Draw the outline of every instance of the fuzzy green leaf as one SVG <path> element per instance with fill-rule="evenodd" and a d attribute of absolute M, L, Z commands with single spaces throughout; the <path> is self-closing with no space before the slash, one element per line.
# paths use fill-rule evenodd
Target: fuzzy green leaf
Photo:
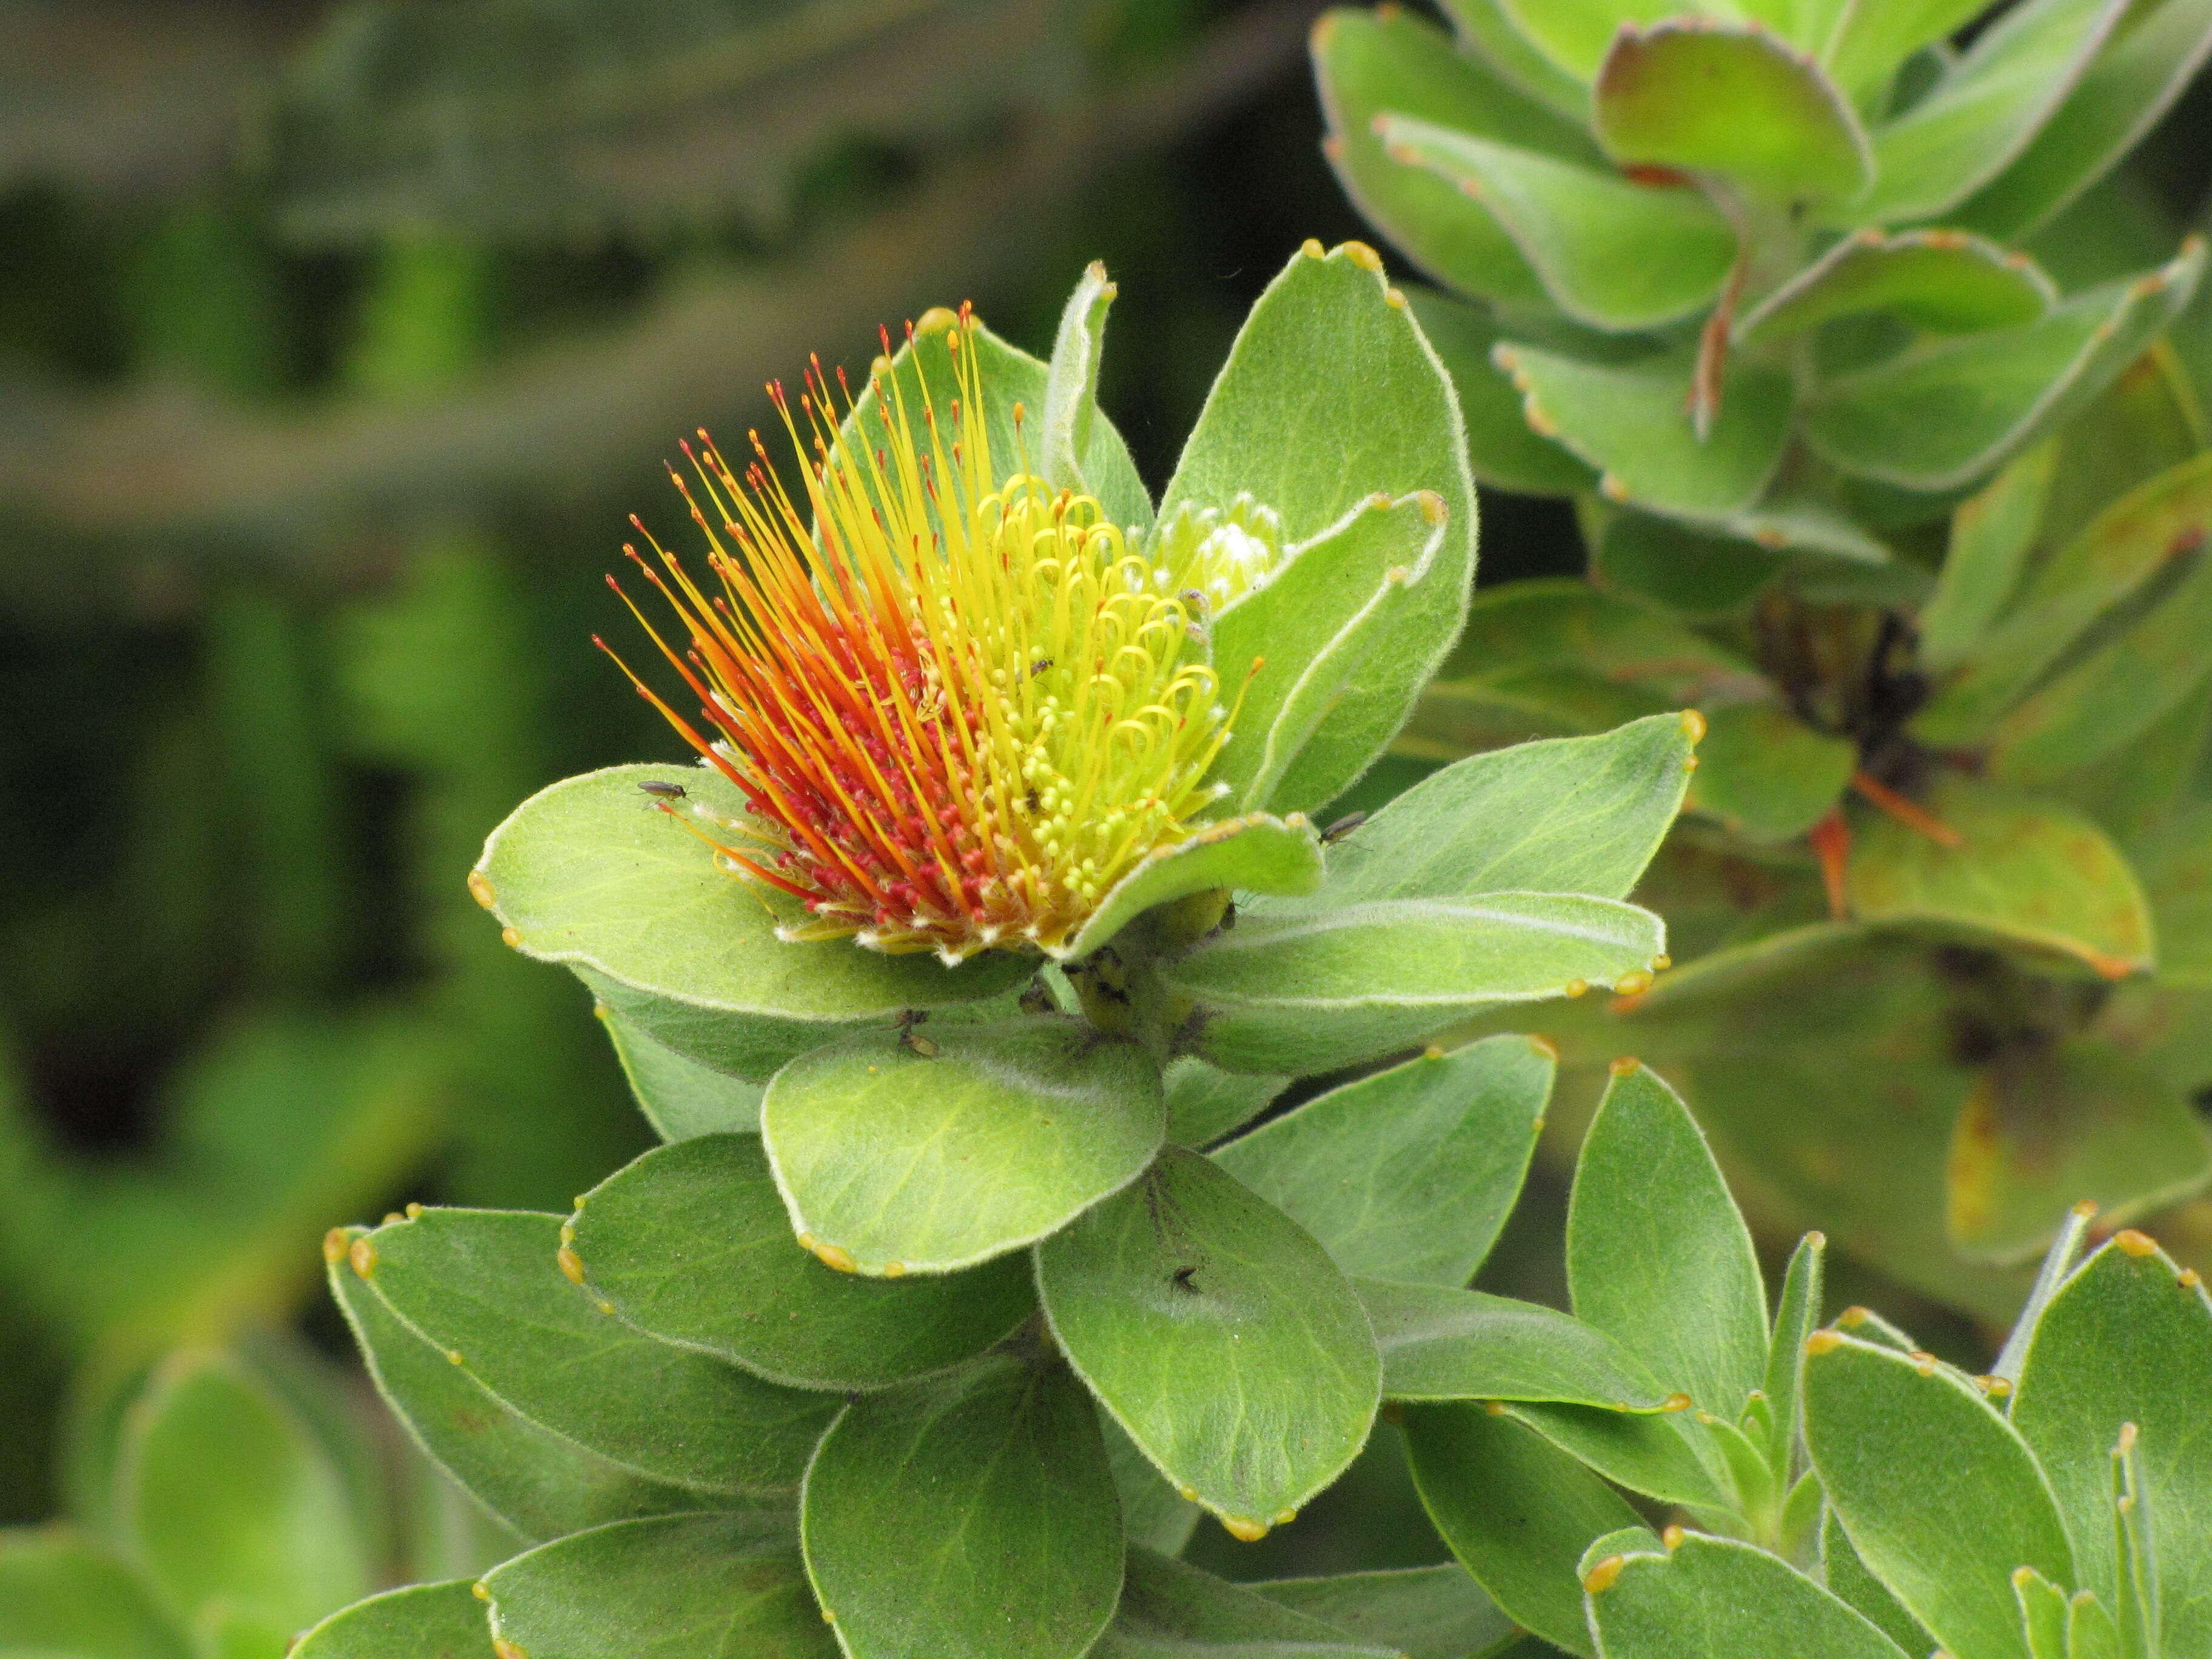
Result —
<path fill-rule="evenodd" d="M 946 1376 L 858 1399 L 830 1432 L 808 1475 L 801 1513 L 807 1565 L 820 1602 L 849 1659 L 938 1659 L 954 1653 L 985 1659 L 1073 1659 L 1089 1650 L 1115 1611 L 1123 1574 L 1123 1537 L 1111 1472 L 1090 1401 L 1064 1367 L 1003 1355 L 986 1358 Z"/>
<path fill-rule="evenodd" d="M 1955 775 L 1941 778 L 1924 804 L 1962 841 L 1948 846 L 1886 815 L 1866 815 L 1858 824 L 1845 876 L 1853 913 L 1865 921 L 1938 925 L 2082 963 L 2110 979 L 2146 969 L 2155 960 L 2152 915 L 2136 876 L 2117 848 L 2089 819 L 2047 800 Z"/>
<path fill-rule="evenodd" d="M 1479 59 L 1532 98 L 1579 123 L 1586 123 L 1591 99 L 1588 84 L 1565 71 L 1537 49 L 1507 14 L 1503 0 L 1446 0 L 1440 9 L 1455 26 L 1462 51 Z"/>
<path fill-rule="evenodd" d="M 1314 1234 L 1346 1274 L 1401 1281 L 1463 1285 L 1480 1267 L 1520 1192 L 1550 1093 L 1555 1063 L 1550 1053 L 1518 1036 L 1501 1035 L 1448 1054 L 1437 1052 L 1331 1090 L 1214 1152 L 1214 1161 Z"/>
<path fill-rule="evenodd" d="M 1316 243 L 1293 258 L 1254 306 L 1200 413 L 1161 506 L 1164 522 L 1184 508 L 1226 508 L 1243 492 L 1279 514 L 1285 545 L 1294 548 L 1329 531 L 1374 495 L 1394 502 L 1430 493 L 1423 514 L 1443 532 L 1414 562 L 1398 555 L 1400 596 L 1360 635 L 1357 656 L 1320 732 L 1254 805 L 1279 811 L 1316 809 L 1352 782 L 1388 744 L 1462 623 L 1474 566 L 1477 511 L 1462 422 L 1447 376 L 1370 250 L 1352 243 L 1323 255 Z M 1216 622 L 1217 663 L 1231 660 L 1222 635 L 1230 616 L 1264 595 L 1265 586 L 1249 592 Z M 1341 595 L 1364 607 L 1376 597 L 1372 586 Z M 1240 742 L 1257 745 L 1256 730 L 1247 727 Z M 1267 652 L 1265 643 L 1246 646 L 1246 657 Z M 1338 629 L 1352 621 L 1352 612 L 1338 613 Z"/>
<path fill-rule="evenodd" d="M 1584 80 L 1594 79 L 1620 27 L 1649 24 L 1669 15 L 1686 12 L 1710 16 L 1728 16 L 1738 9 L 1729 0 L 1498 0 L 1502 9 L 1528 40 L 1561 68 Z"/>
<path fill-rule="evenodd" d="M 1494 359 L 1523 393 L 1525 415 L 1534 429 L 1551 435 L 1605 476 L 1600 487 L 1607 498 L 1707 522 L 1725 520 L 1750 508 L 1759 499 L 1778 465 L 1791 428 L 1792 391 L 1785 375 L 1741 361 L 1731 362 L 1720 409 L 1707 438 L 1699 440 L 1685 410 L 1694 365 L 1689 355 L 1675 352 L 1623 367 L 1609 367 L 1515 344 L 1498 347 Z"/>
<path fill-rule="evenodd" d="M 1197 893 L 1221 888 L 1244 893 L 1295 895 L 1312 892 L 1322 882 L 1324 865 L 1317 831 L 1300 813 L 1285 820 L 1255 811 L 1200 829 L 1184 841 L 1157 850 L 1137 863 L 1100 901 L 1099 906 L 1060 956 L 1077 960 L 1096 951 L 1148 908 Z"/>
<path fill-rule="evenodd" d="M 651 1152 L 592 1191 L 572 1223 L 574 1250 L 591 1294 L 605 1298 L 620 1317 L 657 1338 L 724 1358 L 793 1387 L 846 1390 L 878 1387 L 965 1360 L 1010 1334 L 1035 1306 L 1026 1261 L 1012 1255 L 969 1272 L 890 1281 L 838 1273 L 797 1246 L 760 1144 L 753 1136 L 715 1135 Z"/>
<path fill-rule="evenodd" d="M 672 1142 L 704 1134 L 725 1132 L 757 1133 L 763 1085 L 726 1073 L 668 1047 L 608 1006 L 599 1005 L 595 1010 L 606 1029 L 622 1068 L 642 1113 L 663 1140 Z"/>
<path fill-rule="evenodd" d="M 1905 1659 L 1902 1650 L 1864 1616 L 1774 1555 L 1747 1543 L 1692 1533 L 1671 1550 L 1621 1555 L 1601 1587 L 1589 1592 L 1589 1616 L 1603 1659 L 1705 1659 L 1721 1654 L 1788 1653 L 1796 1659 Z"/>
<path fill-rule="evenodd" d="M 1593 125 L 1601 142 L 1616 161 L 1717 175 L 1751 195 L 1777 201 L 1845 199 L 1856 196 L 1874 177 L 1869 141 L 1851 108 L 1811 59 L 1798 55 L 1765 28 L 1670 18 L 1645 29 L 1625 28 L 1613 38 L 1594 85 Z"/>
<path fill-rule="evenodd" d="M 638 765 L 611 768 L 561 781 L 530 798 L 489 837 L 477 870 L 497 919 L 516 933 L 516 948 L 538 959 L 571 964 L 614 1010 L 676 1050 L 741 1077 L 763 1080 L 787 1060 L 860 1024 L 885 1021 L 904 1008 L 933 1008 L 1006 990 L 1030 969 L 1012 953 L 994 953 L 951 969 L 927 957 L 880 955 L 840 940 L 787 945 L 775 936 L 780 915 L 762 890 L 717 869 L 709 849 L 660 811 L 637 785 L 677 775 L 700 804 L 724 815 L 739 812 L 742 803 L 728 781 L 703 769 Z"/>
<path fill-rule="evenodd" d="M 565 1233 L 560 1218 L 532 1212 L 431 1209 L 379 1228 L 365 1242 L 375 1256 L 372 1283 L 391 1310 L 466 1376 L 536 1424 L 641 1475 L 711 1492 L 765 1492 L 793 1487 L 836 1408 L 832 1401 L 775 1385 L 720 1359 L 646 1335 L 596 1305 L 556 1264 Z"/>
<path fill-rule="evenodd" d="M 1401 1401 L 1521 1401 L 1585 1405 L 1625 1413 L 1659 1411 L 1668 1399 L 1638 1359 L 1594 1328 L 1551 1308 L 1448 1285 L 1403 1284 L 1363 1279 L 1356 1285 L 1382 1353 L 1384 1397 Z"/>
<path fill-rule="evenodd" d="M 1433 173 L 1389 159 L 1373 129 L 1376 118 L 1391 112 L 1544 152 L 1595 160 L 1599 154 L 1580 126 L 1531 100 L 1480 64 L 1459 53 L 1431 22 L 1409 13 L 1339 8 L 1324 15 L 1314 29 L 1312 52 L 1322 106 L 1330 130 L 1327 153 L 1349 198 L 1420 269 L 1455 290 L 1504 302 L 1541 302 L 1545 290 L 1512 240 L 1488 209 Z"/>
<path fill-rule="evenodd" d="M 486 1659 L 491 1639 L 485 1603 L 476 1595 L 471 1581 L 462 1579 L 410 1586 L 376 1595 L 338 1611 L 305 1632 L 286 1659 Z"/>
<path fill-rule="evenodd" d="M 1647 911 L 1619 902 L 1563 893 L 1497 893 L 1476 898 L 1378 900 L 1308 915 L 1254 918 L 1206 942 L 1165 970 L 1170 988 L 1193 998 L 1196 1051 L 1228 1070 L 1311 1073 L 1383 1054 L 1488 1006 L 1572 994 L 1646 972 L 1664 948 L 1664 924 Z"/>
<path fill-rule="evenodd" d="M 1774 702 L 1728 704 L 1708 712 L 1709 728 L 1699 749 L 1699 769 L 1692 781 L 1687 805 L 1755 842 L 1773 842 L 1795 839 L 1833 807 L 1858 764 L 1857 746 L 1847 738 L 1815 730 Z"/>
<path fill-rule="evenodd" d="M 1737 538 L 1705 532 L 1676 520 L 1633 511 L 1611 514 L 1592 553 L 1591 576 L 1613 594 L 1698 620 L 1741 615 L 1785 566 L 1783 556 Z"/>
<path fill-rule="evenodd" d="M 850 1038 L 803 1055 L 772 1079 L 763 1106 L 763 1134 L 779 1187 L 800 1239 L 836 1265 L 873 1276 L 950 1272 L 1000 1256 L 1048 1234 L 1137 1176 L 1163 1142 L 1166 1121 L 1160 1069 L 1136 1044 L 1055 1017 L 1028 1017 L 906 1036 L 886 1030 Z"/>
<path fill-rule="evenodd" d="M 1364 1443 L 1379 1397 L 1381 1364 L 1367 1320 L 1352 1288 L 1317 1243 L 1287 1218 L 1198 1154 L 1170 1148 L 1139 1185 L 1103 1204 L 1037 1249 L 1038 1284 L 1045 1309 L 1062 1351 L 1119 1423 L 1184 1495 L 1242 1528 L 1266 1529 L 1332 1482 Z"/>
<path fill-rule="evenodd" d="M 2212 4 L 2206 0 L 2155 0 L 2152 5 L 2135 7 L 2075 84 L 2063 104 L 2041 125 L 2030 143 L 1953 215 L 1957 222 L 2011 241 L 2022 240 L 2046 225 L 2124 156 L 2171 106 L 2212 51 Z"/>
<path fill-rule="evenodd" d="M 1431 567 L 1452 532 L 1438 494 L 1423 492 L 1393 501 L 1379 495 L 1358 504 L 1341 523 L 1285 553 L 1283 563 L 1227 608 L 1212 624 L 1211 646 L 1224 696 L 1238 705 L 1231 739 L 1213 764 L 1212 776 L 1229 786 L 1231 806 L 1269 806 L 1294 814 L 1320 807 L 1352 781 L 1395 732 L 1404 714 L 1403 701 L 1358 696 L 1354 688 L 1395 671 L 1389 658 L 1403 620 L 1417 613 L 1412 573 Z"/>
<path fill-rule="evenodd" d="M 623 1522 L 562 1538 L 508 1561 L 485 1576 L 493 1629 L 507 1648 L 550 1659 L 834 1659 L 839 1647 L 811 1596 L 789 1517 L 696 1513 Z"/>
<path fill-rule="evenodd" d="M 1620 900 L 1637 884 L 1674 818 L 1688 782 L 1695 722 L 1669 715 L 1644 718 L 1597 736 L 1533 743 L 1474 757 L 1437 772 L 1396 797 L 1329 850 L 1328 879 L 1316 900 L 1291 902 L 1267 900 L 1250 907 L 1254 917 L 1287 917 L 1378 901 L 1471 899 L 1491 894 L 1564 891 Z M 1516 606 L 1507 624 L 1526 640 L 1540 626 Z M 1618 648 L 1625 657 L 1651 647 L 1628 638 Z"/>
<path fill-rule="evenodd" d="M 2212 1306 L 2201 1286 L 2139 1234 L 2122 1234 L 2080 1269 L 2045 1309 L 2028 1345 L 2010 1418 L 2050 1478 L 2071 1540 L 2080 1583 L 2112 1606 L 2118 1597 L 2110 1456 L 2125 1424 L 2132 1424 L 2151 1524 L 2159 1540 L 2157 1572 L 2163 1652 L 2203 1652 L 2212 1641 L 2212 1559 L 2201 1546 L 2212 1525 L 2212 1462 L 2206 1439 L 2212 1428 L 2206 1395 L 2212 1389 Z"/>
<path fill-rule="evenodd" d="M 1819 1553 L 1821 1573 L 1826 1588 L 1874 1623 L 1910 1655 L 1932 1654 L 1936 1642 L 1858 1558 L 1832 1507 L 1824 1507 L 1821 1521 Z"/>
<path fill-rule="evenodd" d="M 2192 239 L 2174 261 L 2146 276 L 2094 288 L 2063 302 L 2040 320 L 2019 329 L 1987 331 L 1902 356 L 1829 381 L 1804 406 L 1803 435 L 1816 452 L 1843 471 L 1916 490 L 1939 491 L 1966 485 L 2067 418 L 2095 396 L 2165 328 L 2193 294 L 2204 262 L 2203 243 Z"/>
<path fill-rule="evenodd" d="M 1478 483 L 1525 494 L 1551 495 L 1584 494 L 1595 489 L 1597 473 L 1559 445 L 1532 431 L 1523 416 L 1519 398 L 1492 365 L 1491 354 L 1503 336 L 1500 324 L 1486 309 L 1425 288 L 1407 289 L 1408 303 L 1449 374 L 1468 427 L 1470 461 Z"/>
<path fill-rule="evenodd" d="M 1987 9 L 1987 0 L 1814 0 L 1828 11 L 1827 27 L 1820 39 L 1803 43 L 1817 49 L 1825 70 L 1846 94 L 1866 104 L 1914 54 L 1948 39 Z"/>
<path fill-rule="evenodd" d="M 1961 334 L 2028 325 L 2046 313 L 2057 298 L 2056 286 L 2031 258 L 1980 236 L 1953 231 L 1911 231 L 1891 235 L 1871 228 L 1846 238 L 1766 296 L 1736 323 L 1733 336 L 1739 344 L 1764 344 L 1794 338 L 1838 318 L 1881 312 L 1930 334 Z"/>
<path fill-rule="evenodd" d="M 157 1603 L 141 1576 L 103 1543 L 64 1526 L 0 1532 L 0 1651 L 13 1656 L 51 1655 L 69 1659 L 190 1659 L 191 1646 Z"/>
<path fill-rule="evenodd" d="M 342 1255 L 331 1267 L 330 1283 L 381 1394 L 428 1458 L 483 1507 L 526 1541 L 546 1540 L 613 1520 L 714 1507 L 696 1490 L 648 1479 L 598 1455 L 526 1419 L 452 1364 L 447 1355 L 406 1325 Z M 356 1231 L 348 1242 L 359 1243 L 367 1234 Z"/>
<path fill-rule="evenodd" d="M 1982 33 L 1923 99 L 1874 132 L 1877 177 L 1871 189 L 1848 205 L 1850 223 L 1893 222 L 1931 217 L 1950 209 L 2002 170 L 2026 146 L 2066 97 L 2128 5 L 2130 0 L 2029 0 L 2005 13 Z"/>
<path fill-rule="evenodd" d="M 1640 1524 L 1636 1512 L 1599 1479 L 1522 1424 L 1471 1403 L 1410 1407 L 1404 1419 L 1413 1478 L 1430 1516 L 1459 1559 L 1505 1613 L 1519 1625 L 1573 1654 L 1592 1653 L 1577 1567 L 1583 1552 L 1595 1539 Z"/>
<path fill-rule="evenodd" d="M 2028 1659 L 2010 1580 L 2016 1568 L 2028 1565 L 2057 1583 L 2072 1583 L 2073 1559 L 2048 1484 L 2019 1433 L 1969 1384 L 1948 1368 L 1834 1333 L 1821 1333 L 1809 1346 L 1804 1367 L 1807 1443 L 1816 1471 L 1856 1552 L 1948 1650 L 1965 1659 Z"/>
<path fill-rule="evenodd" d="M 1113 1622 L 1091 1654 L 1092 1659 L 1401 1659 L 1393 1649 L 1355 1642 L 1326 1622 L 1259 1594 L 1255 1587 L 1234 1584 L 1149 1550 L 1131 1550 L 1121 1598 Z"/>
<path fill-rule="evenodd" d="M 1802 1365 L 1803 1345 L 1822 1320 L 1826 1239 L 1820 1232 L 1807 1233 L 1790 1258 L 1775 1318 L 1764 1386 L 1771 1427 L 1767 1449 L 1771 1465 L 1779 1478 L 1788 1480 L 1794 1471 L 1796 1445 L 1802 1413 Z"/>
<path fill-rule="evenodd" d="M 1241 1074 L 1224 1072 L 1192 1054 L 1174 1058 L 1164 1073 L 1170 1143 L 1202 1148 L 1255 1118 L 1292 1081 L 1287 1075 Z"/>
<path fill-rule="evenodd" d="M 1739 1506 L 1730 1497 L 1726 1471 L 1712 1435 L 1694 1420 L 1678 1414 L 1630 1413 L 1562 1402 L 1503 1402 L 1496 1408 L 1504 1416 L 1522 1423 L 1585 1467 L 1613 1483 L 1660 1501 L 1718 1510 Z"/>
<path fill-rule="evenodd" d="M 185 1351 L 166 1361 L 130 1417 L 118 1467 L 118 1527 L 162 1601 L 193 1625 L 225 1614 L 246 1617 L 289 1632 L 305 1627 L 331 1608 L 357 1600 L 371 1589 L 373 1568 L 341 1475 L 304 1421 L 238 1360 L 222 1352 Z"/>
<path fill-rule="evenodd" d="M 1362 1571 L 1325 1577 L 1261 1581 L 1249 1586 L 1254 1592 L 1328 1623 L 1358 1639 L 1386 1647 L 1410 1659 L 1488 1659 L 1517 1639 L 1517 1629 L 1462 1566 L 1452 1563 L 1431 1567 Z"/>
<path fill-rule="evenodd" d="M 1152 520 L 1152 505 L 1118 436 L 1099 411 L 1096 399 L 1107 311 L 1116 292 L 1103 264 L 1093 262 L 1079 282 L 1065 307 L 1049 364 L 1042 402 L 1042 426 L 1037 438 L 1037 469 L 1048 483 L 1098 499 L 1108 521 L 1133 531 L 1148 530 Z"/>
<path fill-rule="evenodd" d="M 1127 1542 L 1169 1555 L 1180 1554 L 1188 1543 L 1205 1512 L 1182 1496 L 1111 1417 L 1101 1409 L 1097 1418 L 1116 1486 Z"/>
<path fill-rule="evenodd" d="M 1567 1267 L 1575 1313 L 1638 1356 L 1662 1385 L 1687 1392 L 1699 1407 L 1732 1423 L 1765 1373 L 1768 1343 L 1765 1296 L 1752 1240 L 1699 1129 L 1673 1091 L 1646 1066 L 1615 1073 L 1591 1124 L 1577 1168 L 1568 1218 Z"/>
<path fill-rule="evenodd" d="M 1552 302 L 1569 318 L 1598 330 L 1629 331 L 1670 323 L 1701 310 L 1718 295 L 1735 258 L 1736 238 L 1725 216 L 1693 190 L 1638 185 L 1607 168 L 1486 139 L 1407 115 L 1385 113 L 1376 128 L 1389 159 L 1403 167 L 1425 168 L 1492 213 L 1536 273 Z"/>

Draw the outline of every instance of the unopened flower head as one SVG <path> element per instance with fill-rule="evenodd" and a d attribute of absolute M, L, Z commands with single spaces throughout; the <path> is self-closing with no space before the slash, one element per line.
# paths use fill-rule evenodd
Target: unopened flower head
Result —
<path fill-rule="evenodd" d="M 1024 470 L 994 475 L 975 319 L 966 311 L 929 313 L 908 336 L 947 348 L 946 421 L 937 419 L 930 387 L 892 373 L 889 337 L 860 397 L 813 364 L 795 415 L 779 386 L 769 389 L 800 456 L 801 494 L 788 494 L 757 433 L 741 478 L 708 439 L 685 449 L 696 484 L 676 475 L 708 543 L 705 578 L 654 542 L 659 568 L 625 549 L 673 607 L 685 638 L 680 648 L 645 623 L 697 700 L 704 726 L 694 725 L 638 680 L 640 690 L 744 798 L 741 817 L 694 811 L 691 823 L 732 873 L 782 890 L 805 908 L 786 939 L 850 937 L 886 952 L 933 950 L 954 961 L 986 948 L 1063 947 L 1115 882 L 1148 854 L 1185 839 L 1222 791 L 1206 777 L 1233 719 L 1209 659 L 1205 618 L 1264 565 L 1243 527 L 1228 558 L 1220 537 L 1177 536 L 1182 546 L 1147 560 L 1091 498 L 1052 487 Z"/>

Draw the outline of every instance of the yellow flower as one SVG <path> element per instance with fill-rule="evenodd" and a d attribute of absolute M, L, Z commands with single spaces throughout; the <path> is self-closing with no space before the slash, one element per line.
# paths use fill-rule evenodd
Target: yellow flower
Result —
<path fill-rule="evenodd" d="M 743 793 L 746 813 L 730 818 L 690 807 L 724 868 L 799 900 L 806 918 L 781 931 L 794 940 L 848 936 L 884 951 L 935 951 L 951 962 L 987 948 L 1062 948 L 1119 878 L 1150 853 L 1187 838 L 1223 791 L 1206 776 L 1233 721 L 1209 658 L 1206 617 L 1265 570 L 1275 550 L 1272 515 L 1255 504 L 1165 527 L 1147 559 L 1091 498 L 1052 487 L 1025 469 L 997 478 L 986 425 L 977 323 L 968 309 L 927 314 L 909 340 L 944 339 L 957 392 L 941 431 L 925 383 L 915 398 L 884 354 L 857 404 L 839 373 L 842 410 L 817 360 L 794 418 L 780 386 L 769 388 L 801 458 L 802 499 L 787 494 L 757 434 L 742 481 L 705 435 L 686 450 L 698 488 L 676 477 L 709 544 L 704 582 L 647 536 L 660 568 L 624 549 L 676 610 L 685 648 L 653 635 L 699 702 L 696 726 L 630 676 L 690 743 Z"/>

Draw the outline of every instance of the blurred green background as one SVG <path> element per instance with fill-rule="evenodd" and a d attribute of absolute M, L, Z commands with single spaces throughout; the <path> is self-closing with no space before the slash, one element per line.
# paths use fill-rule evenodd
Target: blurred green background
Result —
<path fill-rule="evenodd" d="M 685 525 L 660 463 L 696 424 L 734 435 L 768 417 L 763 380 L 872 355 L 875 328 L 966 297 L 1015 343 L 1044 350 L 1065 292 L 1093 258 L 1121 282 L 1102 396 L 1157 488 L 1249 301 L 1304 238 L 1368 237 L 1328 173 L 1304 51 L 1310 0 L 169 0 L 0 4 L 0 792 L 9 876 L 0 886 L 0 1520 L 53 1512 L 72 1377 L 120 1378 L 161 1349 L 296 1319 L 333 1355 L 350 1350 L 319 1292 L 321 1232 L 409 1200 L 559 1209 L 647 1140 L 579 987 L 506 952 L 461 884 L 486 832 L 535 787 L 593 765 L 673 754 L 672 738 L 587 642 L 629 624 L 604 585 L 633 510 L 681 542 Z M 2096 205 L 2099 245 L 2165 248 L 2204 209 L 2212 102 L 2200 85 Z M 1486 496 L 1483 580 L 1582 569 L 1570 509 Z M 1434 1553 L 1386 1449 L 1332 1504 L 1367 1503 L 1405 1560 Z M 1328 1528 L 1299 1528 L 1272 1554 L 1209 1563 L 1249 1573 L 1329 1566 Z M 1540 1237 L 1550 1198 L 1535 1188 L 1521 1230 Z"/>

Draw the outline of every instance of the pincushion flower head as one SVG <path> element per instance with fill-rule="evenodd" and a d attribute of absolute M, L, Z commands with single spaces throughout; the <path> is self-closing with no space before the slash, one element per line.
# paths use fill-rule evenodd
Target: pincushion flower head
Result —
<path fill-rule="evenodd" d="M 1200 522 L 1188 516 L 1145 550 L 1091 498 L 1032 471 L 1026 410 L 1012 404 L 1012 457 L 995 453 L 973 313 L 929 313 L 909 337 L 941 337 L 955 384 L 933 387 L 918 356 L 912 383 L 893 372 L 890 337 L 860 394 L 814 362 L 794 409 L 779 386 L 769 392 L 799 454 L 795 494 L 757 432 L 741 475 L 703 433 L 678 481 L 707 544 L 699 564 L 650 539 L 653 560 L 626 549 L 676 615 L 674 635 L 638 615 L 697 703 L 696 720 L 632 677 L 682 735 L 743 797 L 741 816 L 677 803 L 729 872 L 789 896 L 804 916 L 778 930 L 787 940 L 848 937 L 887 953 L 932 951 L 953 962 L 989 947 L 1057 949 L 1075 934 L 1115 883 L 1148 855 L 1188 838 L 1228 789 L 1208 772 L 1231 733 L 1239 683 L 1225 688 L 1208 652 L 1207 617 L 1265 571 L 1276 550 L 1266 510 L 1249 501 Z"/>

